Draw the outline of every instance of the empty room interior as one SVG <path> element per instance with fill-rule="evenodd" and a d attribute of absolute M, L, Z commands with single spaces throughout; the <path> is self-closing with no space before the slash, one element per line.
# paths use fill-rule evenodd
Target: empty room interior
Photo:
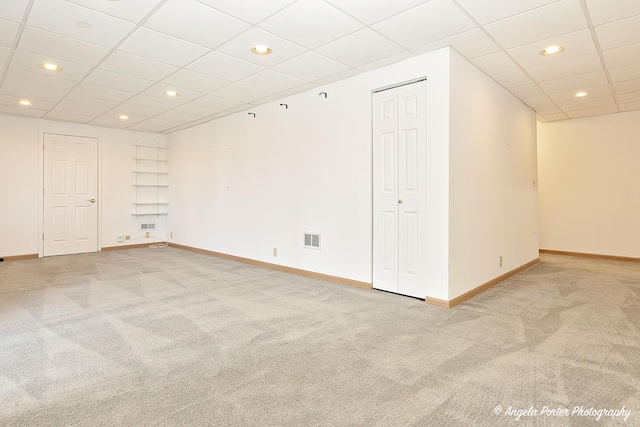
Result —
<path fill-rule="evenodd" d="M 640 425 L 640 10 L 640 1 L 630 0 L 13 0 L 0 3 L 0 425 L 49 425 L 426 426 L 553 426 Z"/>

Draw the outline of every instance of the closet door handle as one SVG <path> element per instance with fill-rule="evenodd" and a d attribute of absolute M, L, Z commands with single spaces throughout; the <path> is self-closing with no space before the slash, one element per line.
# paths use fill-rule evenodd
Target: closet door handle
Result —
<path fill-rule="evenodd" d="M 402 200 L 398 200 L 398 203 L 401 204 L 404 202 Z"/>

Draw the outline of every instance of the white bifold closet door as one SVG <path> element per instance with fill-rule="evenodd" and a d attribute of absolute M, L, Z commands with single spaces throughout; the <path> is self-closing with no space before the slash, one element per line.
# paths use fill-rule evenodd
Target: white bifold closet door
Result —
<path fill-rule="evenodd" d="M 420 298 L 426 298 L 426 183 L 427 179 L 426 162 L 426 80 L 374 93 L 373 98 L 373 288 Z"/>

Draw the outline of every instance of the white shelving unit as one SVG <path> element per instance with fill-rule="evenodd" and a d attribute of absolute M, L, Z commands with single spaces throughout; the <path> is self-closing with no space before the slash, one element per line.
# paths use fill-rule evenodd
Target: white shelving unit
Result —
<path fill-rule="evenodd" d="M 132 214 L 134 217 L 155 216 L 160 216 L 167 215 L 168 211 L 168 147 L 158 145 L 136 143 L 134 145 L 135 149 L 135 153 L 134 157 L 135 165 L 133 172 L 134 180 L 135 201 L 133 203 L 133 210 Z"/>

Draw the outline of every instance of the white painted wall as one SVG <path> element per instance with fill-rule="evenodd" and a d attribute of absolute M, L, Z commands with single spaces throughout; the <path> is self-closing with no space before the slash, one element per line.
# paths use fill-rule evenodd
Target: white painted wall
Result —
<path fill-rule="evenodd" d="M 117 245 L 116 234 L 130 234 L 134 239 L 143 235 L 138 226 L 139 221 L 131 216 L 134 193 L 133 187 L 134 151 L 133 145 L 135 140 L 145 143 L 166 143 L 166 137 L 162 135 L 96 127 L 85 125 L 0 115 L 0 128 L 3 132 L 0 141 L 0 257 L 39 253 L 41 229 L 40 221 L 42 181 L 42 133 L 56 133 L 99 138 L 99 166 L 101 194 L 98 198 L 100 212 L 101 228 L 99 246 L 104 247 Z M 159 228 L 155 234 L 161 239 L 165 238 L 164 218 L 158 221 Z M 144 243 L 151 240 L 130 240 L 127 244 Z"/>
<path fill-rule="evenodd" d="M 540 248 L 545 249 L 629 257 L 640 257 L 640 141 L 640 112 L 635 111 L 609 115 L 538 124 L 538 141 L 540 209 Z"/>
<path fill-rule="evenodd" d="M 255 108 L 255 119 L 243 112 L 169 135 L 172 174 L 170 191 L 171 209 L 168 228 L 175 243 L 367 282 L 372 279 L 371 92 L 375 89 L 425 76 L 428 80 L 428 107 L 429 229 L 428 266 L 430 279 L 428 296 L 443 299 L 447 298 L 448 210 L 448 65 L 449 49 L 442 49 Z M 302 248 L 304 231 L 321 233 L 322 250 Z M 271 256 L 274 247 L 278 247 L 278 258 Z M 322 90 L 328 93 L 328 99 L 317 95 Z M 288 104 L 288 109 L 279 106 L 280 102 Z"/>
<path fill-rule="evenodd" d="M 538 227 L 536 175 L 536 126 L 535 113 L 501 86 L 472 65 L 456 52 L 452 51 L 451 59 L 450 106 L 450 260 L 449 299 L 455 298 L 538 257 Z M 499 256 L 503 256 L 503 266 L 499 264 Z"/>

